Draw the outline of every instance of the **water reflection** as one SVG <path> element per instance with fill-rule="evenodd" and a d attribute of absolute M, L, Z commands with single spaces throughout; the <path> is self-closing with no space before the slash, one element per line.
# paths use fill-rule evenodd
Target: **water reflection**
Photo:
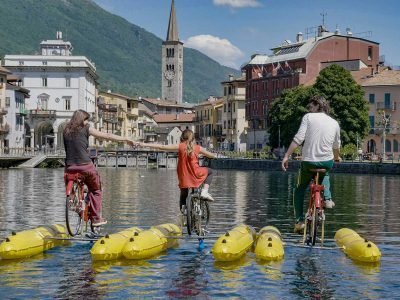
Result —
<path fill-rule="evenodd" d="M 292 298 L 392 298 L 399 293 L 400 237 L 400 212 L 398 208 L 398 190 L 400 176 L 376 176 L 332 174 L 331 178 L 333 198 L 336 204 L 335 210 L 327 211 L 326 236 L 330 241 L 327 245 L 334 246 L 332 239 L 337 229 L 348 227 L 357 231 L 360 235 L 373 241 L 381 248 L 382 260 L 380 264 L 361 264 L 353 262 L 339 250 L 312 250 L 296 247 L 300 237 L 292 234 L 293 212 L 291 197 L 296 175 L 292 173 L 252 171 L 225 171 L 217 170 L 210 190 L 216 200 L 211 206 L 211 216 L 210 229 L 213 234 L 223 233 L 238 224 L 245 223 L 258 229 L 271 224 L 279 229 L 285 241 L 285 258 L 279 262 L 263 262 L 255 259 L 254 254 L 250 253 L 240 261 L 228 264 L 215 263 L 209 251 L 215 239 L 206 240 L 208 251 L 197 252 L 197 240 L 183 239 L 178 247 L 146 261 L 119 260 L 110 262 L 92 262 L 89 243 L 76 243 L 63 247 L 57 247 L 38 257 L 16 261 L 0 261 L 0 296 L 4 298 L 12 294 L 17 298 L 31 297 L 46 298 L 186 298 Z M 175 222 L 179 211 L 178 205 L 179 193 L 175 170 L 115 169 L 99 169 L 104 185 L 104 215 L 110 221 L 105 230 L 111 233 L 134 226 L 145 228 L 163 223 Z M 0 170 L 0 239 L 6 236 L 13 230 L 18 231 L 44 224 L 64 223 L 64 193 L 62 169 L 30 169 L 24 170 Z"/>

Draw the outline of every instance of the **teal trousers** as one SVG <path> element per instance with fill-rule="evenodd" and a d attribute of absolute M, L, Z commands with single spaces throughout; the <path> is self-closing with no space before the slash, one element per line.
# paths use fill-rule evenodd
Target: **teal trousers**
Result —
<path fill-rule="evenodd" d="M 333 160 L 318 162 L 310 162 L 302 161 L 298 174 L 296 187 L 294 188 L 293 199 L 294 210 L 296 222 L 304 221 L 304 197 L 306 189 L 308 188 L 314 174 L 309 169 L 324 169 L 328 170 L 324 173 L 320 173 L 319 180 L 319 184 L 324 185 L 324 199 L 327 200 L 332 198 L 330 190 L 329 172 L 333 166 Z"/>

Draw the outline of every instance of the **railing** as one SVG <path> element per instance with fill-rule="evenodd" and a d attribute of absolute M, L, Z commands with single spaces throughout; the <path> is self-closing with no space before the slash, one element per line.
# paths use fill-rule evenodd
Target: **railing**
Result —
<path fill-rule="evenodd" d="M 34 117 L 38 117 L 42 118 L 47 117 L 55 117 L 56 115 L 56 110 L 41 110 L 35 109 L 37 110 L 30 110 L 30 116 Z"/>
<path fill-rule="evenodd" d="M 389 110 L 395 111 L 397 108 L 396 102 L 390 103 L 381 102 L 377 102 L 376 105 L 376 109 L 380 109 Z"/>
<path fill-rule="evenodd" d="M 16 148 L 0 147 L 0 157 L 33 157 L 35 156 L 44 154 L 48 156 L 63 157 L 65 156 L 65 150 L 63 149 L 41 149 L 41 150 L 29 148 Z"/>
<path fill-rule="evenodd" d="M 24 115 L 28 115 L 29 111 L 28 110 L 24 108 L 20 108 L 18 112 L 19 114 Z"/>
<path fill-rule="evenodd" d="M 2 107 L 0 109 L 0 115 L 6 115 L 8 111 L 6 108 Z"/>

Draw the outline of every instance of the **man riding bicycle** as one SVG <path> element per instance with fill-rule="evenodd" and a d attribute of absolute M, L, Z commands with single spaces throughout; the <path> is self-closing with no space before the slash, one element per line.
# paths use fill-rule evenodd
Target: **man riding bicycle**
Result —
<path fill-rule="evenodd" d="M 325 208 L 333 208 L 335 205 L 331 198 L 329 175 L 329 171 L 332 169 L 334 161 L 340 161 L 339 151 L 340 147 L 340 128 L 338 122 L 329 116 L 329 106 L 325 98 L 321 96 L 313 96 L 308 105 L 309 113 L 303 116 L 301 124 L 299 129 L 288 149 L 282 161 L 281 166 L 283 171 L 287 171 L 289 158 L 297 147 L 304 143 L 302 150 L 302 160 L 296 186 L 294 192 L 294 209 L 296 221 L 294 232 L 299 233 L 304 229 L 304 221 L 303 204 L 305 191 L 309 184 L 312 178 L 312 174 L 311 169 L 326 169 L 326 173 L 321 174 L 322 183 L 324 187 Z"/>

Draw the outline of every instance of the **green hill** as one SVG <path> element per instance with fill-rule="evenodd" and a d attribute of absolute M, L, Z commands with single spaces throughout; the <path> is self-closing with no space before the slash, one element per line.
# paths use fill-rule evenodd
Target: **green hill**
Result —
<path fill-rule="evenodd" d="M 7 54 L 38 54 L 40 41 L 54 39 L 57 30 L 63 31 L 63 39 L 71 42 L 74 48 L 73 55 L 84 55 L 95 63 L 99 76 L 100 90 L 109 90 L 130 96 L 161 97 L 161 50 L 162 40 L 144 29 L 106 11 L 90 0 L 1 0 L 1 7 L 2 15 L 0 19 L 0 58 Z M 220 82 L 227 79 L 228 74 L 238 75 L 239 71 L 223 66 L 198 51 L 188 48 L 184 48 L 184 101 L 195 102 L 206 98 L 210 95 L 222 95 L 222 88 Z"/>

